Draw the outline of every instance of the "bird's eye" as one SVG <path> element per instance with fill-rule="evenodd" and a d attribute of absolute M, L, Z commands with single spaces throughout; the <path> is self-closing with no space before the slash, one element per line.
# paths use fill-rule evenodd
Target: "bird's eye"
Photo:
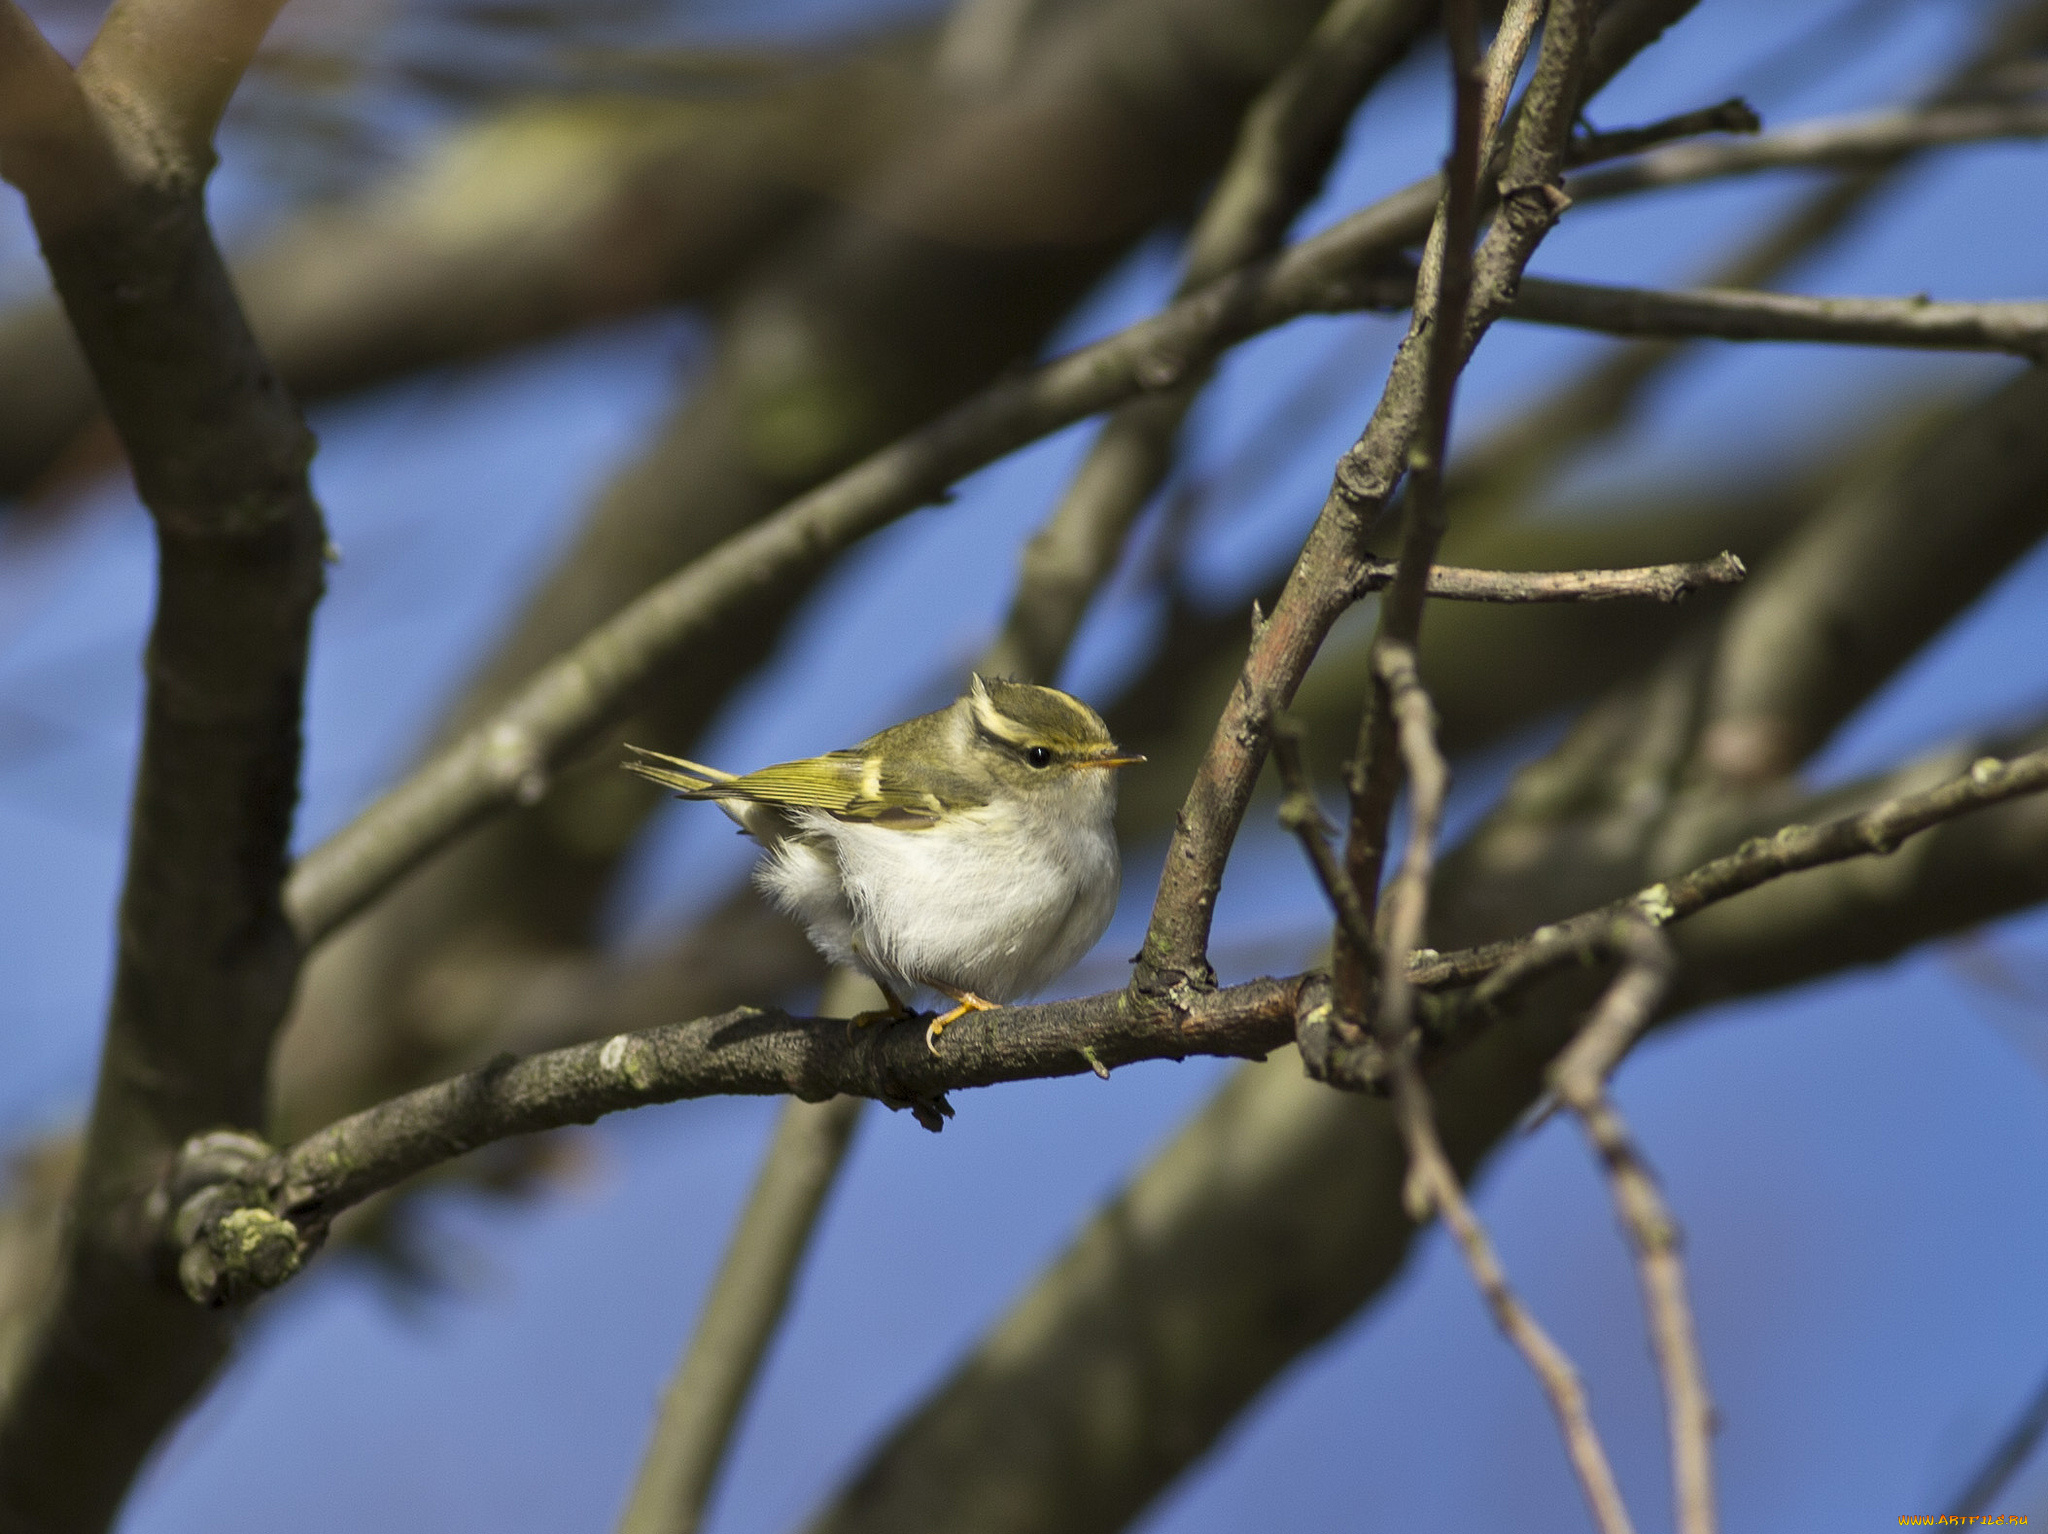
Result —
<path fill-rule="evenodd" d="M 1025 758 L 1030 765 L 1035 768 L 1045 768 L 1051 764 L 1053 757 L 1052 751 L 1048 748 L 1041 745 L 1030 747 L 1025 753 Z"/>

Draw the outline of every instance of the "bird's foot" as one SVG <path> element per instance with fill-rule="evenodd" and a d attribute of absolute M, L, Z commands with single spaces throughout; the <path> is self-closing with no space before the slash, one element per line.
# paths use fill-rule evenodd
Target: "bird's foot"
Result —
<path fill-rule="evenodd" d="M 884 1008 L 861 1011 L 848 1019 L 847 1035 L 850 1042 L 855 1037 L 855 1030 L 869 1027 L 877 1024 L 909 1020 L 916 1015 L 889 985 L 877 979 L 876 984 L 885 1002 Z"/>
<path fill-rule="evenodd" d="M 1001 1004 L 984 999 L 970 991 L 956 991 L 949 987 L 936 987 L 955 1002 L 955 1007 L 931 1021 L 926 1031 L 926 1043 L 930 1052 L 936 1055 L 939 1036 L 945 1028 L 969 1012 L 1000 1009 Z"/>
<path fill-rule="evenodd" d="M 847 1019 L 847 1031 L 849 1040 L 855 1037 L 856 1031 L 880 1024 L 910 1020 L 917 1015 L 908 1007 L 900 1003 L 893 1008 L 885 1008 L 863 1011 Z"/>

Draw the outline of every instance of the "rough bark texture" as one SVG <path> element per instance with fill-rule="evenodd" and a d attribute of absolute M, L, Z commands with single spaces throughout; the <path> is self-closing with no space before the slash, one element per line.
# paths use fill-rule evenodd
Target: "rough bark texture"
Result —
<path fill-rule="evenodd" d="M 128 169 L 82 208 L 16 161 L 7 172 L 28 188 L 44 255 L 158 530 L 159 580 L 113 997 L 97 1086 L 56 1280 L 0 1408 L 0 1528 L 50 1532 L 104 1528 L 149 1448 L 222 1360 L 228 1335 L 218 1318 L 192 1311 L 169 1278 L 147 1199 L 179 1143 L 205 1127 L 264 1126 L 268 1051 L 289 1002 L 299 950 L 280 903 L 300 754 L 300 703 L 311 614 L 321 590 L 324 531 L 306 479 L 313 440 L 249 334 L 204 221 L 199 180 L 186 165 L 130 143 Z M 104 101 L 91 101 L 86 115 L 106 124 Z"/>

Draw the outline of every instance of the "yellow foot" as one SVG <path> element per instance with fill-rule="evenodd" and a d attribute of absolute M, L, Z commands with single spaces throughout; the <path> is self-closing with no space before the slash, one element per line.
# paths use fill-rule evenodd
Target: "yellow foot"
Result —
<path fill-rule="evenodd" d="M 860 1012 L 847 1020 L 847 1037 L 850 1043 L 857 1035 L 857 1031 L 876 1025 L 911 1020 L 917 1015 L 906 1006 L 898 1010 L 880 1009 Z"/>
<path fill-rule="evenodd" d="M 891 987 L 876 981 L 886 1003 L 884 1008 L 859 1012 L 848 1019 L 848 1040 L 854 1036 L 854 1030 L 868 1027 L 880 1023 L 902 1021 L 915 1015 L 905 1002 L 898 997 Z"/>
<path fill-rule="evenodd" d="M 926 1042 L 929 1050 L 936 1055 L 939 1035 L 948 1026 L 971 1011 L 998 1010 L 1001 1004 L 984 999 L 969 991 L 959 991 L 945 986 L 933 986 L 957 1003 L 952 1009 L 933 1020 L 926 1030 Z"/>

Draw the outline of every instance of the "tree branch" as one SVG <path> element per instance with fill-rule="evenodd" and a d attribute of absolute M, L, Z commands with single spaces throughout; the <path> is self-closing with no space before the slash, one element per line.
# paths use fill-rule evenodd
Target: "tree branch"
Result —
<path fill-rule="evenodd" d="M 1425 928 L 1435 845 L 1450 773 L 1435 743 L 1431 706 L 1416 674 L 1413 651 L 1402 642 L 1381 638 L 1373 646 L 1377 679 L 1384 684 L 1413 791 L 1412 827 L 1404 859 L 1386 898 L 1383 941 L 1374 942 L 1359 889 L 1327 845 L 1314 798 L 1294 750 L 1276 751 L 1292 803 L 1305 802 L 1311 813 L 1282 817 L 1296 830 L 1339 914 L 1341 928 L 1363 952 L 1378 952 L 1381 969 L 1371 1036 L 1392 1083 L 1393 1115 L 1409 1159 L 1403 1204 L 1417 1224 L 1440 1212 L 1500 1330 L 1524 1356 L 1558 1419 L 1569 1459 L 1602 1534 L 1628 1534 L 1633 1527 L 1590 1413 L 1580 1377 L 1572 1362 L 1515 1295 L 1481 1222 L 1472 1210 L 1439 1136 L 1429 1092 L 1416 1062 L 1410 967 Z M 1330 1026 L 1347 1033 L 1342 1015 Z M 1305 1039 L 1303 1059 L 1315 1066 Z"/>
<path fill-rule="evenodd" d="M 80 78 L 90 92 L 133 121 L 139 138 L 163 158 L 163 169 L 182 176 L 203 177 L 213 162 L 212 138 L 221 116 L 284 0 L 115 0 L 79 67 Z"/>
<path fill-rule="evenodd" d="M 1334 0 L 1297 58 L 1261 95 L 1245 116 L 1233 153 L 1188 241 L 1185 265 L 1174 296 L 1180 299 L 1279 249 L 1288 225 L 1318 190 L 1341 143 L 1343 128 L 1360 102 L 1434 16 L 1431 0 Z M 992 673 L 1050 679 L 1092 596 L 1110 570 L 1136 517 L 1167 475 L 1181 423 L 1208 378 L 1202 366 L 1172 388 L 1122 405 L 1107 419 L 1060 504 L 1024 550 L 1019 587 L 985 665 Z"/>
<path fill-rule="evenodd" d="M 545 795 L 552 772 L 604 723 L 625 709 L 659 666 L 736 610 L 816 566 L 861 536 L 945 495 L 952 481 L 1043 435 L 1139 394 L 1170 388 L 1232 343 L 1303 314 L 1354 309 L 1375 291 L 1360 278 L 1426 229 L 1436 180 L 1404 190 L 1271 260 L 1219 281 L 1122 333 L 995 386 L 825 483 L 649 590 L 532 678 L 506 704 L 299 862 L 287 900 L 302 941 L 314 945 L 449 839 L 494 811 Z M 1403 385 L 1387 420 L 1354 449 L 1335 495 L 1348 522 L 1376 501 L 1399 475 L 1400 453 L 1389 453 L 1402 414 L 1413 406 Z M 1497 289 L 1557 213 L 1554 203 L 1518 190 L 1504 240 L 1519 253 L 1487 274 Z"/>
<path fill-rule="evenodd" d="M 178 1300 L 147 1201 L 181 1142 L 206 1128 L 262 1126 L 269 1052 L 295 982 L 299 953 L 280 901 L 299 768 L 301 699 L 311 614 L 322 588 L 323 526 L 307 480 L 313 440 L 250 335 L 203 216 L 203 164 L 165 154 L 125 93 L 133 83 L 85 72 L 67 97 L 12 7 L 0 12 L 0 69 L 35 68 L 48 120 L 10 123 L 4 166 L 23 188 L 53 279 L 128 456 L 157 534 L 160 588 L 147 654 L 142 751 L 129 834 L 113 995 L 89 1127 L 57 1279 L 0 1408 L 0 1525 L 82 1534 L 105 1527 L 152 1444 L 225 1355 L 226 1331 Z M 109 168 L 106 181 L 46 179 L 62 165 Z"/>
<path fill-rule="evenodd" d="M 1663 881 L 1520 938 L 1439 955 L 1419 966 L 1411 978 L 1418 987 L 1435 989 L 1481 982 L 1469 997 L 1472 1007 L 1497 1006 L 1507 995 L 1585 953 L 1602 951 L 1616 922 L 1639 917 L 1662 927 L 1784 875 L 1864 856 L 1889 854 L 1917 833 L 1972 811 L 2048 790 L 2048 747 L 2006 761 L 1983 756 L 1965 773 L 1929 790 L 1895 796 L 1867 809 L 1815 825 L 1788 824 L 1773 835 L 1757 837 L 1675 879 Z"/>
<path fill-rule="evenodd" d="M 867 1103 L 858 1097 L 839 1097 L 823 1103 L 790 1102 L 783 1108 L 764 1162 L 713 1283 L 683 1361 L 665 1393 L 653 1436 L 619 1527 L 619 1534 L 696 1534 L 741 1411 L 786 1307 L 816 1220 L 830 1192 Z"/>
<path fill-rule="evenodd" d="M 1569 282 L 1525 276 L 1506 317 L 1520 321 L 1637 337 L 1712 338 L 1740 341 L 1798 341 L 1940 350 L 1999 351 L 2038 361 L 2048 358 L 2048 302 L 1943 303 L 1920 297 L 1898 299 L 1814 297 L 1766 292 L 1722 290 L 1664 291 Z"/>
<path fill-rule="evenodd" d="M 1636 1253 L 1653 1345 L 1666 1395 L 1678 1534 L 1713 1534 L 1717 1525 L 1712 1460 L 1714 1416 L 1687 1291 L 1678 1227 L 1623 1118 L 1606 1091 L 1606 1082 L 1618 1063 L 1653 1018 L 1669 984 L 1674 961 L 1668 942 L 1647 922 L 1634 917 L 1618 922 L 1613 941 L 1628 961 L 1605 992 L 1584 1027 L 1549 1070 L 1550 1090 L 1577 1116 L 1606 1169 L 1617 1211 Z"/>
<path fill-rule="evenodd" d="M 1408 657 L 1411 682 L 1413 649 L 1419 638 L 1429 576 L 1445 531 L 1444 469 L 1453 399 L 1463 360 L 1460 344 L 1472 295 L 1480 176 L 1521 59 L 1518 54 L 1489 61 L 1488 79 L 1478 79 L 1476 61 L 1461 55 L 1464 45 L 1453 41 L 1454 139 L 1444 167 L 1445 199 L 1414 289 L 1417 322 L 1428 309 L 1431 326 L 1422 382 L 1423 414 L 1409 458 L 1408 493 L 1397 567 L 1378 614 L 1356 747 L 1344 774 L 1351 807 L 1345 845 L 1347 878 L 1368 908 L 1377 899 L 1387 827 L 1402 777 L 1403 752 L 1396 750 L 1393 699 L 1385 662 L 1397 652 Z M 1405 991 L 1405 963 L 1390 944 L 1379 956 L 1382 978 L 1396 975 L 1394 996 L 1371 997 L 1371 966 L 1377 948 L 1340 927 L 1334 939 L 1333 968 L 1340 1018 L 1374 1017 L 1382 1049 L 1389 1047 L 1390 1032 L 1406 1050 L 1411 997 Z M 1411 1141 L 1411 1158 L 1420 1164 L 1416 1129 L 1404 1128 Z M 1409 934 L 1409 950 L 1419 943 L 1420 931 Z M 1397 1103 L 1397 1121 L 1408 1119 Z"/>
<path fill-rule="evenodd" d="M 516 1059 L 511 1057 L 361 1111 L 233 1174 L 211 1175 L 215 1154 L 196 1141 L 183 1154 L 203 1172 L 173 1171 L 167 1208 L 183 1242 L 232 1250 L 217 1228 L 233 1210 L 260 1207 L 292 1222 L 307 1252 L 341 1211 L 424 1171 L 495 1140 L 586 1122 L 623 1109 L 714 1095 L 790 1095 L 813 1102 L 850 1094 L 909 1109 L 929 1129 L 941 1128 L 953 1090 L 1199 1055 L 1259 1059 L 1293 1038 L 1297 1024 L 1329 1017 L 1330 998 L 1325 977 L 1311 973 L 1198 993 L 1182 1009 L 1133 988 L 1074 1000 L 967 1015 L 948 1030 L 942 1055 L 932 1055 L 915 1025 L 849 1031 L 841 1020 L 794 1017 L 777 1009 L 746 1008 Z M 1407 973 L 1416 990 L 1437 990 L 1494 977 L 1491 995 L 1608 942 L 1616 920 L 1643 919 L 1666 926 L 1788 873 L 1894 849 L 1910 836 L 1966 814 L 2048 788 L 2048 746 L 2003 764 L 1987 758 L 1950 783 L 1814 827 L 1791 826 L 1674 880 L 1517 939 L 1442 955 L 1418 952 Z M 247 1277 L 230 1274 L 194 1285 L 215 1304 L 244 1297 Z M 193 1209 L 198 1194 L 225 1182 L 237 1184 L 232 1195 Z"/>
<path fill-rule="evenodd" d="M 1410 448 L 1425 416 L 1430 311 L 1421 306 L 1395 361 L 1386 390 L 1363 434 L 1340 462 L 1332 489 L 1270 618 L 1260 628 L 1196 777 L 1171 844 L 1138 968 L 1139 985 L 1159 992 L 1197 991 L 1214 982 L 1205 954 L 1215 892 L 1266 751 L 1266 728 L 1275 712 L 1286 705 L 1345 602 L 1355 572 L 1360 536 L 1405 471 Z M 1524 103 L 1504 184 L 1509 190 L 1475 261 L 1475 290 L 1459 349 L 1468 352 L 1506 303 L 1522 268 L 1562 209 L 1553 179 L 1579 103 L 1590 12 L 1577 0 L 1565 0 L 1551 9 L 1538 64 Z"/>
<path fill-rule="evenodd" d="M 1709 771 L 1733 783 L 1762 783 L 1781 777 L 1815 748 L 1904 661 L 1975 599 L 2048 530 L 2048 373 L 2033 368 L 1954 412 L 1931 430 L 1865 449 L 1863 462 L 1772 561 L 1767 577 L 1746 586 L 1718 633 L 1702 729 L 1700 754 Z"/>
<path fill-rule="evenodd" d="M 2048 134 L 2048 104 L 1944 105 L 1916 110 L 1878 112 L 1824 119 L 1751 137 L 1666 146 L 1621 166 L 1570 175 L 1566 186 L 1575 201 L 1592 201 L 1772 170 L 1795 167 L 1852 169 L 1885 164 L 1901 154 L 1922 149 L 2010 138 L 2037 138 Z"/>
<path fill-rule="evenodd" d="M 1668 603 L 1678 602 L 1698 590 L 1740 584 L 1747 576 L 1746 566 L 1734 554 L 1725 552 L 1711 560 L 1620 569 L 1547 572 L 1484 571 L 1441 565 L 1429 567 L 1424 594 L 1450 600 L 1511 604 L 1602 602 L 1627 599 L 1647 599 Z M 1393 561 L 1368 557 L 1361 560 L 1356 589 L 1358 596 L 1387 588 L 1396 578 L 1398 565 Z"/>

